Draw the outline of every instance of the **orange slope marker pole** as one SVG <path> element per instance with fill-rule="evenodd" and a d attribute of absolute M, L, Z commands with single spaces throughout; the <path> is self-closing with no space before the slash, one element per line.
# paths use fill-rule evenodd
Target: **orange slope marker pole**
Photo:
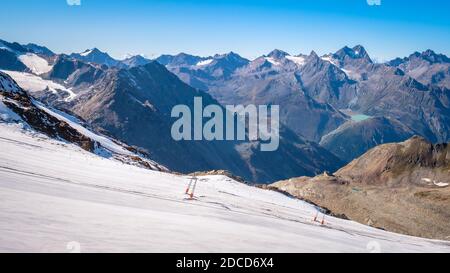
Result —
<path fill-rule="evenodd" d="M 191 176 L 190 181 L 187 188 L 185 192 L 186 195 L 189 194 L 190 189 L 193 181 L 193 179 Z"/>
<path fill-rule="evenodd" d="M 315 216 L 313 220 L 315 222 L 317 222 L 317 217 L 318 219 L 319 212 L 317 211 Z"/>
<path fill-rule="evenodd" d="M 197 183 L 197 179 L 195 176 L 193 179 L 194 183 L 193 186 L 190 196 L 191 199 L 195 198 L 194 197 L 194 195 Z"/>

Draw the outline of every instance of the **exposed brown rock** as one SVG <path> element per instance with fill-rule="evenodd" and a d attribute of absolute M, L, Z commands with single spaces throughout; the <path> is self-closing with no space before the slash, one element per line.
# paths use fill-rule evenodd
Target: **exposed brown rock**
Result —
<path fill-rule="evenodd" d="M 450 240 L 450 166 L 450 146 L 446 144 L 434 145 L 419 137 L 414 137 L 402 143 L 381 145 L 373 149 L 335 173 L 334 176 L 321 175 L 313 178 L 303 177 L 277 182 L 271 186 L 330 210 L 333 214 L 343 214 L 351 219 L 367 225 L 405 234 L 436 239 Z"/>

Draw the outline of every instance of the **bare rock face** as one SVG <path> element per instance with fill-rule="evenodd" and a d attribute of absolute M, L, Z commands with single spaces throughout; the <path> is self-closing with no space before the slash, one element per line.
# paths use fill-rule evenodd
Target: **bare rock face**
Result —
<path fill-rule="evenodd" d="M 434 145 L 420 137 L 414 137 L 404 142 L 393 144 L 387 144 L 376 147 L 338 171 L 333 175 L 323 175 L 312 178 L 308 177 L 297 178 L 279 182 L 270 185 L 275 188 L 328 209 L 335 214 L 342 214 L 355 221 L 391 231 L 415 236 L 446 240 L 450 240 L 450 147 L 447 143 Z"/>

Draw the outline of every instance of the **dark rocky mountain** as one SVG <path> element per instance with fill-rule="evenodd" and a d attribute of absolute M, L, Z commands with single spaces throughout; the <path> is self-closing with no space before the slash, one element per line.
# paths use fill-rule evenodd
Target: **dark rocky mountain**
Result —
<path fill-rule="evenodd" d="M 7 49 L 10 51 L 18 53 L 26 53 L 31 51 L 24 46 L 16 42 L 11 43 L 3 40 L 0 40 L 0 48 Z"/>
<path fill-rule="evenodd" d="M 172 55 L 162 55 L 155 60 L 158 62 L 166 66 L 170 66 L 173 67 L 178 66 L 182 66 L 187 67 L 196 65 L 198 63 L 207 59 L 209 58 L 203 57 L 202 57 L 191 55 L 185 53 L 181 53 L 174 56 Z"/>
<path fill-rule="evenodd" d="M 342 160 L 347 163 L 360 156 L 372 148 L 382 144 L 399 142 L 404 141 L 412 137 L 414 134 L 413 130 L 412 130 L 401 123 L 395 120 L 384 117 L 375 117 L 360 121 L 348 121 L 335 130 L 324 136 L 321 141 L 320 145 L 335 154 Z"/>
<path fill-rule="evenodd" d="M 44 78 L 51 79 L 65 84 L 76 89 L 83 87 L 89 87 L 103 76 L 105 72 L 108 68 L 106 65 L 101 65 L 93 63 L 87 63 L 65 55 L 59 55 L 54 62 L 51 70 L 47 73 L 43 75 Z"/>
<path fill-rule="evenodd" d="M 347 46 L 341 49 L 332 55 L 334 59 L 338 60 L 341 66 L 344 66 L 352 64 L 353 66 L 370 64 L 373 63 L 369 55 L 364 47 L 360 45 L 358 45 L 352 48 L 347 47 Z"/>
<path fill-rule="evenodd" d="M 420 137 L 414 137 L 404 142 L 381 145 L 369 151 L 340 170 L 333 175 L 326 174 L 312 178 L 308 177 L 303 177 L 275 183 L 272 187 L 313 203 L 325 208 L 334 215 L 340 215 L 355 221 L 394 232 L 423 237 L 445 240 L 449 240 L 450 224 L 449 220 L 450 214 L 450 144 L 440 144 L 434 145 Z"/>
<path fill-rule="evenodd" d="M 336 61 L 334 59 L 327 57 L 320 57 L 313 51 L 306 60 L 305 64 L 298 69 L 297 73 L 303 85 L 304 92 L 309 96 L 315 100 L 322 103 L 328 103 L 339 109 L 347 109 L 357 94 L 357 82 L 351 79 L 346 72 L 336 65 Z M 343 60 L 347 60 L 347 58 L 343 56 Z"/>
<path fill-rule="evenodd" d="M 31 43 L 24 45 L 22 46 L 27 49 L 27 50 L 36 54 L 43 55 L 48 57 L 52 57 L 56 55 L 55 53 L 50 50 L 46 47 Z"/>
<path fill-rule="evenodd" d="M 0 47 L 0 69 L 2 70 L 23 71 L 27 71 L 27 66 L 21 62 L 18 58 L 16 53 L 9 50 L 10 49 L 5 49 Z"/>
<path fill-rule="evenodd" d="M 34 72 L 19 58 L 23 55 L 31 55 L 35 54 L 42 58 L 46 59 L 48 62 L 52 62 L 55 54 L 45 47 L 40 46 L 33 44 L 22 45 L 18 43 L 11 43 L 6 41 L 0 40 L 0 70 L 6 70 L 24 72 Z"/>
<path fill-rule="evenodd" d="M 71 57 L 84 62 L 93 63 L 102 65 L 106 65 L 110 67 L 114 67 L 118 65 L 119 61 L 114 59 L 106 53 L 101 51 L 96 48 L 92 48 L 94 49 L 89 49 L 81 53 L 74 53 L 69 56 Z"/>
<path fill-rule="evenodd" d="M 87 121 L 97 129 L 125 142 L 142 148 L 150 154 L 152 158 L 173 170 L 181 172 L 188 172 L 221 169 L 227 170 L 250 181 L 267 182 L 274 181 L 279 177 L 287 177 L 292 174 L 299 173 L 318 173 L 327 169 L 337 169 L 342 163 L 333 155 L 319 146 L 301 139 L 286 129 L 282 131 L 280 148 L 277 152 L 269 153 L 259 152 L 259 143 L 255 142 L 187 141 L 178 142 L 173 140 L 170 133 L 173 120 L 169 117 L 173 106 L 183 104 L 193 107 L 194 97 L 202 97 L 204 105 L 219 104 L 206 93 L 192 88 L 181 81 L 156 61 L 140 67 L 136 67 L 128 70 L 110 70 L 92 88 L 93 92 L 88 93 L 78 98 L 70 109 Z M 283 162 L 283 167 L 279 166 Z"/>
<path fill-rule="evenodd" d="M 0 69 L 5 70 L 22 71 L 26 71 L 27 69 L 26 65 L 21 62 L 18 58 L 18 53 L 22 53 L 23 54 L 29 51 L 21 45 L 17 43 L 11 43 L 1 40 L 0 41 Z"/>

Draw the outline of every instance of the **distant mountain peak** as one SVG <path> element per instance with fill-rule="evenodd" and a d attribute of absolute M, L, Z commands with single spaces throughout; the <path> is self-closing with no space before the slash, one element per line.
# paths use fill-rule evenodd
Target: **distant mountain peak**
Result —
<path fill-rule="evenodd" d="M 214 59 L 219 59 L 236 60 L 240 60 L 238 61 L 247 60 L 238 54 L 232 51 L 228 52 L 230 53 L 221 54 L 217 54 L 212 57 Z M 210 59 L 210 57 L 208 58 L 204 58 L 206 59 Z"/>
<path fill-rule="evenodd" d="M 313 59 L 320 59 L 319 55 L 313 50 L 312 50 L 308 57 L 308 58 L 312 60 Z"/>
<path fill-rule="evenodd" d="M 356 56 L 364 57 L 368 56 L 368 54 L 365 48 L 361 45 L 358 45 L 352 48 L 353 51 Z"/>
<path fill-rule="evenodd" d="M 129 68 L 135 67 L 138 66 L 142 66 L 152 62 L 150 59 L 148 59 L 141 55 L 129 55 L 128 57 L 121 61 L 121 63 L 124 67 Z"/>
<path fill-rule="evenodd" d="M 108 55 L 107 53 L 103 52 L 97 48 L 93 48 L 91 49 L 87 49 L 84 51 L 80 53 L 79 54 L 79 55 L 84 56 L 86 56 L 94 54 L 103 54 Z"/>
<path fill-rule="evenodd" d="M 285 56 L 289 56 L 291 55 L 286 52 L 278 49 L 274 49 L 274 50 L 270 52 L 267 56 L 268 57 L 274 58 L 277 59 L 281 59 L 287 57 Z"/>
<path fill-rule="evenodd" d="M 143 59 L 148 60 L 145 56 L 141 55 L 133 55 L 135 56 L 131 56 L 128 58 L 126 59 L 134 59 L 145 60 Z"/>
<path fill-rule="evenodd" d="M 423 59 L 431 63 L 431 64 L 438 63 L 450 63 L 450 60 L 446 55 L 442 54 L 438 54 L 434 51 L 430 49 L 427 50 L 421 53 L 415 52 L 417 53 L 413 54 L 415 56 Z"/>
<path fill-rule="evenodd" d="M 23 46 L 26 48 L 36 54 L 40 54 L 48 56 L 53 56 L 57 55 L 46 47 L 38 45 L 33 43 L 29 43 L 29 44 Z"/>
<path fill-rule="evenodd" d="M 96 63 L 102 65 L 106 65 L 112 67 L 113 67 L 119 64 L 119 61 L 118 61 L 111 57 L 108 53 L 104 52 L 103 52 L 97 48 L 91 48 L 93 49 L 88 49 L 81 53 L 75 53 L 70 55 L 70 57 L 83 61 L 87 62 Z"/>
<path fill-rule="evenodd" d="M 333 55 L 334 58 L 339 60 L 341 62 L 345 62 L 345 59 L 362 60 L 364 60 L 369 63 L 373 63 L 365 48 L 361 45 L 357 45 L 352 48 L 346 46 L 341 49 L 334 54 Z"/>

